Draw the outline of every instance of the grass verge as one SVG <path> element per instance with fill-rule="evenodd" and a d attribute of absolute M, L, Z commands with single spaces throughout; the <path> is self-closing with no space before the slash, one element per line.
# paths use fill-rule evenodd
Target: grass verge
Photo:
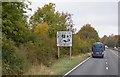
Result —
<path fill-rule="evenodd" d="M 72 56 L 71 59 L 68 57 L 61 58 L 57 60 L 57 61 L 53 63 L 51 67 L 47 67 L 42 64 L 40 65 L 34 65 L 24 74 L 27 75 L 63 75 L 78 64 L 90 56 L 90 53 L 86 54 L 81 54 L 77 56 Z"/>

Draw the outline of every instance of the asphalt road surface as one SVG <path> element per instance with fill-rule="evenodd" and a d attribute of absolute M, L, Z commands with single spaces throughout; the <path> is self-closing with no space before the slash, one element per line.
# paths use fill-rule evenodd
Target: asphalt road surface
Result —
<path fill-rule="evenodd" d="M 114 75 L 118 75 L 118 52 L 113 50 L 107 49 L 106 48 L 104 58 L 92 58 L 92 57 L 84 63 L 74 70 L 67 75 L 98 75 L 103 76 L 101 75 L 106 75 L 106 77 L 110 77 L 111 74 L 111 76 Z M 66 75 L 65 77 L 67 77 Z M 107 76 L 108 75 L 110 76 Z"/>

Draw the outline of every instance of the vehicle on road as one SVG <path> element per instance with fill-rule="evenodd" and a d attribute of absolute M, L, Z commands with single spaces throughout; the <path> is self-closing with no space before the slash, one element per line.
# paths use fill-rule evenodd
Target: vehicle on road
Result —
<path fill-rule="evenodd" d="M 105 45 L 105 48 L 108 49 L 108 47 L 109 46 Z"/>
<path fill-rule="evenodd" d="M 114 47 L 113 50 L 119 51 L 118 47 Z"/>
<path fill-rule="evenodd" d="M 104 44 L 100 42 L 97 42 L 93 44 L 92 47 L 92 56 L 93 58 L 98 57 L 104 58 L 102 57 L 104 57 L 105 45 Z"/>

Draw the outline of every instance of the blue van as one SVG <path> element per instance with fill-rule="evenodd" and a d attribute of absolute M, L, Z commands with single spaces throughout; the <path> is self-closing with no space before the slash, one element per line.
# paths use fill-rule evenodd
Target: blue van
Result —
<path fill-rule="evenodd" d="M 92 47 L 92 57 L 94 58 L 95 57 L 99 57 L 103 58 L 104 57 L 105 45 L 104 44 L 100 42 L 97 42 L 93 44 Z"/>

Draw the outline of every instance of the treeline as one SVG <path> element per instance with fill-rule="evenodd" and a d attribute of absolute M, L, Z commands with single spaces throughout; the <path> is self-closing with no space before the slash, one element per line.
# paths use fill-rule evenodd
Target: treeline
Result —
<path fill-rule="evenodd" d="M 104 35 L 101 39 L 101 43 L 102 42 L 109 47 L 113 47 L 111 48 L 116 47 L 120 47 L 120 35 L 110 35 L 108 36 Z"/>
<path fill-rule="evenodd" d="M 75 29 L 73 28 L 72 15 L 68 13 L 61 13 L 55 10 L 55 4 L 52 3 L 46 4 L 42 7 L 38 9 L 30 18 L 30 22 L 28 23 L 25 9 L 30 9 L 27 4 L 26 4 L 23 2 L 3 2 L 2 5 L 2 74 L 5 75 L 14 74 L 19 75 L 17 74 L 22 74 L 29 69 L 31 65 L 37 64 L 41 64 L 41 63 L 47 66 L 50 64 L 48 63 L 54 63 L 55 60 L 57 60 L 57 56 L 56 37 L 56 32 L 59 31 L 68 31 L 68 30 L 73 32 L 73 38 L 72 55 L 77 55 L 81 53 L 86 53 L 91 51 L 90 48 L 93 42 L 98 41 L 99 39 L 98 34 L 94 28 L 92 28 L 90 24 L 87 24 L 83 26 L 79 32 L 75 34 Z M 69 54 L 69 48 L 65 47 L 66 48 L 61 47 L 61 57 L 65 57 L 64 56 Z"/>

